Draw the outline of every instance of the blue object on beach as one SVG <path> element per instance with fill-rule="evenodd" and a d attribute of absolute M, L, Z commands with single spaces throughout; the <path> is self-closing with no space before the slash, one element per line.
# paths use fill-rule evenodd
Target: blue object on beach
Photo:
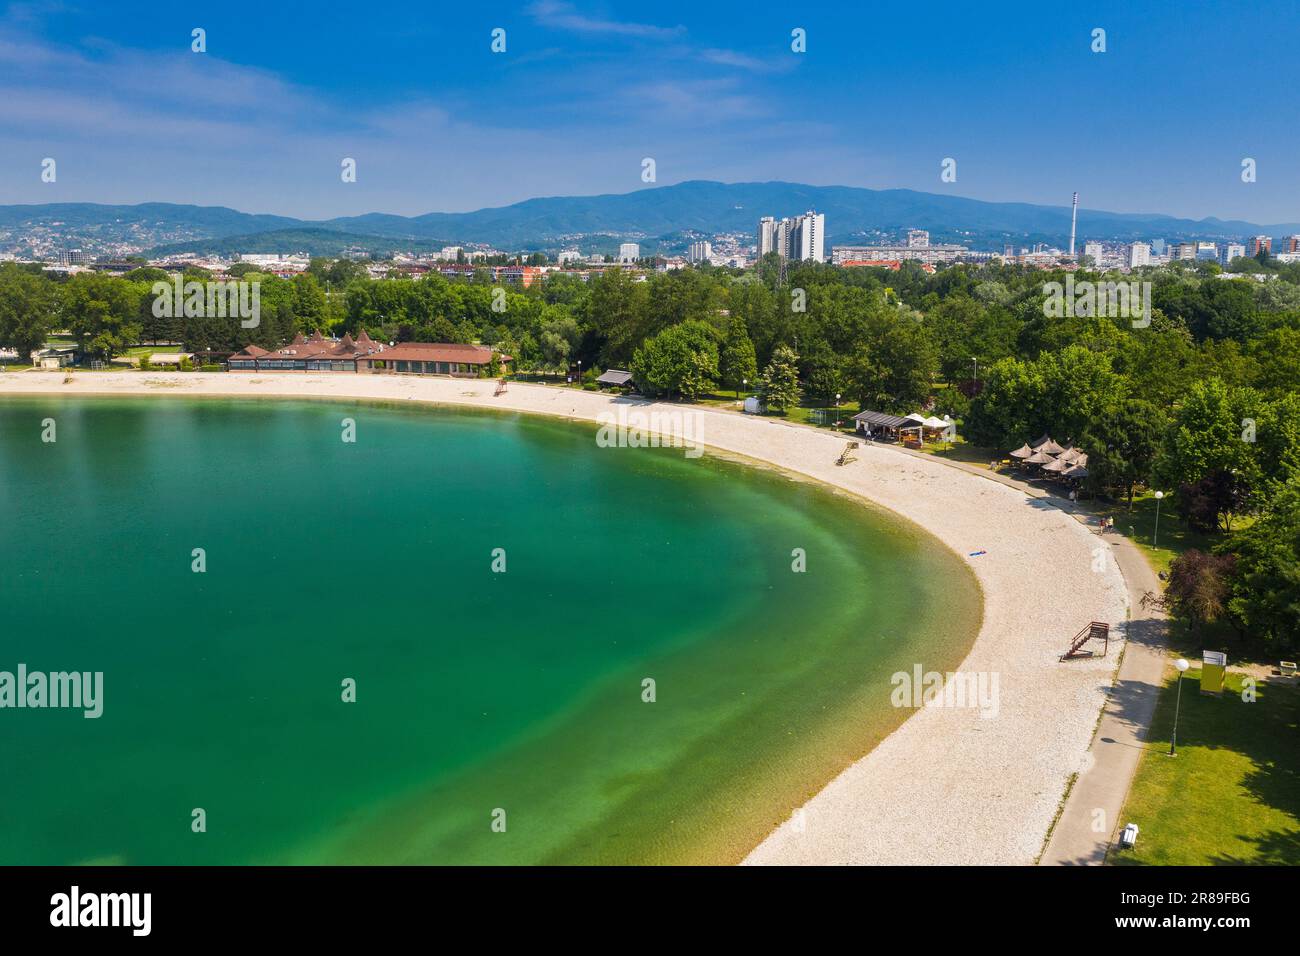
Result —
<path fill-rule="evenodd" d="M 969 556 L 977 556 L 987 554 L 987 550 L 981 550 L 969 553 Z"/>

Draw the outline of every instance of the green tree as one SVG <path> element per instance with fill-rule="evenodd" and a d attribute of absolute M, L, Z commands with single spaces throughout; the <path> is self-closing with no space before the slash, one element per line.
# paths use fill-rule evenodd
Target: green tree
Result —
<path fill-rule="evenodd" d="M 1300 483 L 1292 482 L 1280 491 L 1259 519 L 1221 544 L 1220 552 L 1234 556 L 1235 565 L 1228 608 L 1243 629 L 1288 648 L 1300 648 Z"/>
<path fill-rule="evenodd" d="M 1125 399 L 1119 403 L 1105 408 L 1094 423 L 1089 425 L 1079 443 L 1087 449 L 1090 478 L 1099 486 L 1119 488 L 1127 497 L 1130 511 L 1133 505 L 1134 489 L 1138 484 L 1147 482 L 1163 440 L 1168 421 L 1164 412 L 1149 402 L 1138 399 Z"/>
<path fill-rule="evenodd" d="M 757 363 L 755 350 L 744 321 L 740 316 L 732 315 L 728 330 L 720 355 L 719 368 L 722 383 L 728 387 L 739 390 L 743 382 L 755 382 L 757 375 Z"/>
<path fill-rule="evenodd" d="M 1225 530 L 1230 530 L 1234 515 L 1240 510 L 1252 510 L 1253 493 L 1259 489 L 1263 477 L 1258 458 L 1258 443 L 1252 440 L 1250 422 L 1257 422 L 1260 416 L 1260 397 L 1253 389 L 1229 387 L 1216 378 L 1193 383 L 1186 398 L 1176 411 L 1172 427 L 1166 437 L 1157 465 L 1158 477 L 1178 488 L 1180 510 L 1189 507 L 1194 493 L 1203 502 L 1212 501 L 1214 515 Z"/>
<path fill-rule="evenodd" d="M 715 334 L 710 326 L 699 322 L 688 322 L 668 328 L 651 338 L 635 352 L 631 366 L 634 380 L 641 389 L 652 395 L 679 396 L 690 399 L 714 387 L 718 374 L 718 352 Z"/>
<path fill-rule="evenodd" d="M 913 411 L 929 399 L 938 365 L 937 355 L 930 335 L 911 315 L 891 310 L 869 321 L 866 337 L 850 357 L 845 370 L 849 392 L 863 410 Z"/>
<path fill-rule="evenodd" d="M 58 301 L 57 287 L 48 278 L 20 268 L 15 263 L 2 263 L 0 267 L 0 346 L 17 349 L 19 360 L 25 362 L 31 352 L 42 347 L 54 327 Z"/>
<path fill-rule="evenodd" d="M 798 370 L 799 355 L 791 348 L 783 345 L 776 348 L 770 361 L 759 380 L 758 387 L 759 397 L 769 410 L 781 412 L 798 404 L 800 397 Z"/>
<path fill-rule="evenodd" d="M 77 339 L 83 352 L 109 359 L 123 352 L 140 338 L 142 328 L 139 313 L 143 290 L 135 284 L 101 274 L 88 272 L 74 275 L 63 288 L 63 313 L 66 326 Z"/>

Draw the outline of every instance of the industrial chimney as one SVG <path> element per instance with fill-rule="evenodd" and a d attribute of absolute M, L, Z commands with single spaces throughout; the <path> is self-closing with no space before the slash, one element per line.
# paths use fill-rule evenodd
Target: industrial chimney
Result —
<path fill-rule="evenodd" d="M 1069 255 L 1072 259 L 1075 254 L 1076 231 L 1077 223 L 1078 195 L 1077 191 L 1073 193 L 1072 208 L 1072 221 L 1069 248 Z"/>

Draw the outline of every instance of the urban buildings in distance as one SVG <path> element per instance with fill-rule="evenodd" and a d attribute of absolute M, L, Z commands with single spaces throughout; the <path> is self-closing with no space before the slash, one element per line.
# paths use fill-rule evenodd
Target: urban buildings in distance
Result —
<path fill-rule="evenodd" d="M 778 220 L 773 217 L 764 217 L 759 221 L 757 251 L 759 258 L 774 251 L 784 260 L 825 262 L 824 245 L 825 215 L 810 210 L 802 215 Z"/>

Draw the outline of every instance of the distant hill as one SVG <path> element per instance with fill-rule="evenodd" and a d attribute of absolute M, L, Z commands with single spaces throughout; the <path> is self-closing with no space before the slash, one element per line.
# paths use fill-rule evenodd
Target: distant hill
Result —
<path fill-rule="evenodd" d="M 840 186 L 813 186 L 781 182 L 727 184 L 707 181 L 691 181 L 621 194 L 536 198 L 507 206 L 462 213 L 433 213 L 412 217 L 376 213 L 317 221 L 244 213 L 232 209 L 155 203 L 119 207 L 84 203 L 0 206 L 0 247 L 12 251 L 33 234 L 68 247 L 100 248 L 110 243 L 139 242 L 142 248 L 172 252 L 283 251 L 292 247 L 324 256 L 349 247 L 383 250 L 428 248 L 443 244 L 484 243 L 506 250 L 554 249 L 571 243 L 612 249 L 619 241 L 639 240 L 646 251 L 678 248 L 691 233 L 753 233 L 761 215 L 786 216 L 813 209 L 826 214 L 828 245 L 878 240 L 910 228 L 928 229 L 934 242 L 959 241 L 974 248 L 1001 249 L 1004 244 L 1028 245 L 1039 241 L 1064 247 L 1069 235 L 1070 207 L 991 202 L 904 189 L 875 190 Z M 1083 208 L 1079 212 L 1078 239 L 1128 241 L 1136 239 L 1239 239 L 1256 234 L 1281 235 L 1300 233 L 1300 223 L 1264 224 L 1214 219 L 1190 220 L 1155 214 L 1122 214 Z"/>
<path fill-rule="evenodd" d="M 10 228 L 58 223 L 75 228 L 118 225 L 161 225 L 168 228 L 201 230 L 213 237 L 250 233 L 300 225 L 300 221 L 289 217 L 250 214 L 224 207 L 210 207 L 164 203 L 147 203 L 132 205 L 107 205 L 91 203 L 56 203 L 31 205 L 0 205 L 0 228 Z"/>
<path fill-rule="evenodd" d="M 150 257 L 160 257 L 182 253 L 195 253 L 228 257 L 238 253 L 261 254 L 304 252 L 313 256 L 337 257 L 345 253 L 365 253 L 371 255 L 384 255 L 399 251 L 421 252 L 441 249 L 448 242 L 440 239 L 417 239 L 406 241 L 386 237 L 345 232 L 327 228 L 304 228 L 300 227 L 237 235 L 216 239 L 208 239 L 160 245 L 149 250 Z"/>

